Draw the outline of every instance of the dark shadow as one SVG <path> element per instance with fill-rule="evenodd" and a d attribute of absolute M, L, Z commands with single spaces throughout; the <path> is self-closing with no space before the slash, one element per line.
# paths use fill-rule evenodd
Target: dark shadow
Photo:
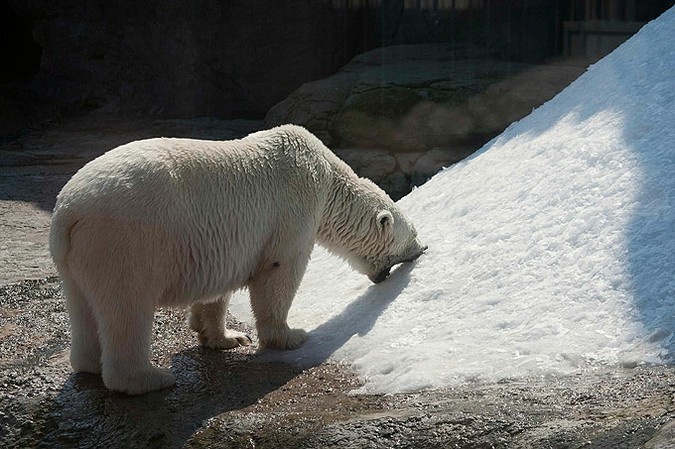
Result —
<path fill-rule="evenodd" d="M 362 336 L 369 332 L 382 314 L 399 295 L 408 284 L 410 280 L 410 273 L 416 262 L 402 264 L 393 270 L 388 279 L 382 283 L 370 287 L 359 297 L 352 302 L 340 313 L 319 326 L 310 332 L 308 341 L 299 349 L 292 351 L 263 351 L 259 353 L 258 360 L 262 361 L 277 360 L 291 361 L 302 366 L 313 366 L 327 361 L 333 353 L 340 348 L 355 335 Z"/>
<path fill-rule="evenodd" d="M 38 72 L 43 49 L 35 41 L 32 33 L 33 25 L 32 21 L 15 12 L 7 0 L 1 0 L 0 5 L 0 27 L 3 31 L 3 38 L 0 44 L 0 59 L 2 63 L 0 69 L 0 84 L 30 81 Z"/>
<path fill-rule="evenodd" d="M 38 167 L 16 166 L 10 167 L 4 166 L 0 160 L 0 201 L 12 201 L 29 202 L 46 211 L 52 212 L 56 200 L 56 196 L 63 186 L 74 172 L 69 170 L 65 173 L 57 167 L 48 167 L 42 166 Z"/>
<path fill-rule="evenodd" d="M 261 398 L 285 384 L 300 373 L 302 369 L 287 364 L 251 363 L 252 356 L 234 352 L 223 352 L 192 347 L 175 355 L 172 359 L 172 370 L 178 379 L 175 387 L 139 396 L 130 396 L 111 392 L 104 387 L 100 376 L 89 374 L 76 374 L 70 376 L 53 402 L 51 416 L 57 428 L 43 437 L 39 446 L 54 448 L 85 447 L 130 448 L 180 448 L 202 426 L 205 420 L 229 411 L 241 409 L 256 403 Z"/>

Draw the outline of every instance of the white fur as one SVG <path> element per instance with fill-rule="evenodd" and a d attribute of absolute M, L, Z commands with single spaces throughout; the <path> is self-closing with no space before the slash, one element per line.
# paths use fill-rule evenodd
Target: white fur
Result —
<path fill-rule="evenodd" d="M 249 287 L 260 346 L 287 349 L 298 347 L 306 338 L 305 331 L 289 328 L 285 319 L 302 277 L 315 241 L 344 257 L 371 279 L 394 264 L 418 256 L 423 251 L 412 226 L 383 191 L 366 179 L 359 178 L 314 136 L 301 127 L 287 125 L 232 141 L 204 141 L 185 139 L 150 139 L 119 146 L 86 165 L 66 184 L 58 196 L 51 227 L 50 250 L 61 277 L 71 320 L 72 341 L 71 363 L 75 371 L 102 373 L 107 388 L 135 395 L 173 385 L 173 374 L 150 365 L 150 334 L 156 306 L 193 307 L 190 323 L 204 346 L 224 349 L 250 344 L 249 337 L 225 328 L 225 315 L 232 290 Z"/>

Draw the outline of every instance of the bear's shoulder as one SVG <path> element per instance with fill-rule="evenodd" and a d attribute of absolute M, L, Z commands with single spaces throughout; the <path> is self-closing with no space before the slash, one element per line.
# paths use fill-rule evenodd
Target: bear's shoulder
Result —
<path fill-rule="evenodd" d="M 273 128 L 256 132 L 248 135 L 245 139 L 263 142 L 277 142 L 276 146 L 289 145 L 302 149 L 311 150 L 316 152 L 320 152 L 326 149 L 322 142 L 318 138 L 305 128 L 301 126 L 292 124 L 284 124 Z"/>

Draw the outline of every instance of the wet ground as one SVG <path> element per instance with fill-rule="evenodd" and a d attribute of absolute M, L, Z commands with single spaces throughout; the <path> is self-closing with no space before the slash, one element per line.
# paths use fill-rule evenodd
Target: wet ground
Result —
<path fill-rule="evenodd" d="M 105 390 L 98 375 L 72 374 L 68 363 L 68 320 L 58 282 L 46 249 L 49 215 L 56 193 L 77 168 L 99 153 L 129 140 L 157 135 L 229 138 L 261 125 L 257 122 L 222 122 L 210 119 L 186 121 L 114 121 L 88 118 L 61 123 L 0 147 L 0 448 L 44 447 L 197 448 L 392 448 L 647 448 L 654 449 L 675 448 L 675 366 L 639 366 L 632 369 L 607 368 L 581 373 L 575 376 L 510 380 L 494 384 L 463 384 L 447 390 L 385 396 L 350 395 L 360 383 L 345 366 L 325 364 L 306 369 L 258 361 L 254 347 L 221 352 L 199 348 L 195 334 L 188 330 L 185 311 L 160 309 L 157 314 L 153 343 L 154 363 L 171 368 L 178 380 L 174 388 L 133 398 Z M 231 326 L 255 334 L 231 316 Z"/>
<path fill-rule="evenodd" d="M 467 384 L 448 390 L 386 396 L 349 395 L 359 383 L 344 366 L 329 364 L 306 369 L 257 361 L 254 349 L 219 351 L 198 348 L 195 337 L 186 327 L 184 311 L 164 310 L 157 313 L 153 350 L 156 364 L 170 366 L 177 377 L 176 387 L 135 398 L 107 391 L 97 375 L 71 374 L 68 362 L 68 320 L 56 277 L 25 281 L 0 287 L 0 447 L 81 447 L 198 448 L 227 447 L 238 448 L 323 447 L 376 448 L 400 447 L 521 448 L 671 448 L 675 447 L 675 370 L 671 367 L 640 367 L 629 370 L 604 370 L 560 378 L 515 380 L 494 384 Z M 232 318 L 231 324 L 239 330 L 252 331 Z"/>

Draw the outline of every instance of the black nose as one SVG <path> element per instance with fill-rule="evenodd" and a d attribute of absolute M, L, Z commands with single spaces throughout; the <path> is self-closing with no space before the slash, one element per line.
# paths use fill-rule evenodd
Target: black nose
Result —
<path fill-rule="evenodd" d="M 401 260 L 401 263 L 410 262 L 414 261 L 415 260 L 421 256 L 428 248 L 428 246 L 425 246 L 421 248 L 419 252 L 418 252 L 412 256 L 406 259 Z"/>
<path fill-rule="evenodd" d="M 375 283 L 379 283 L 383 281 L 387 278 L 390 273 L 390 269 L 388 268 L 379 272 L 376 276 L 372 277 L 369 277 L 372 282 Z"/>

